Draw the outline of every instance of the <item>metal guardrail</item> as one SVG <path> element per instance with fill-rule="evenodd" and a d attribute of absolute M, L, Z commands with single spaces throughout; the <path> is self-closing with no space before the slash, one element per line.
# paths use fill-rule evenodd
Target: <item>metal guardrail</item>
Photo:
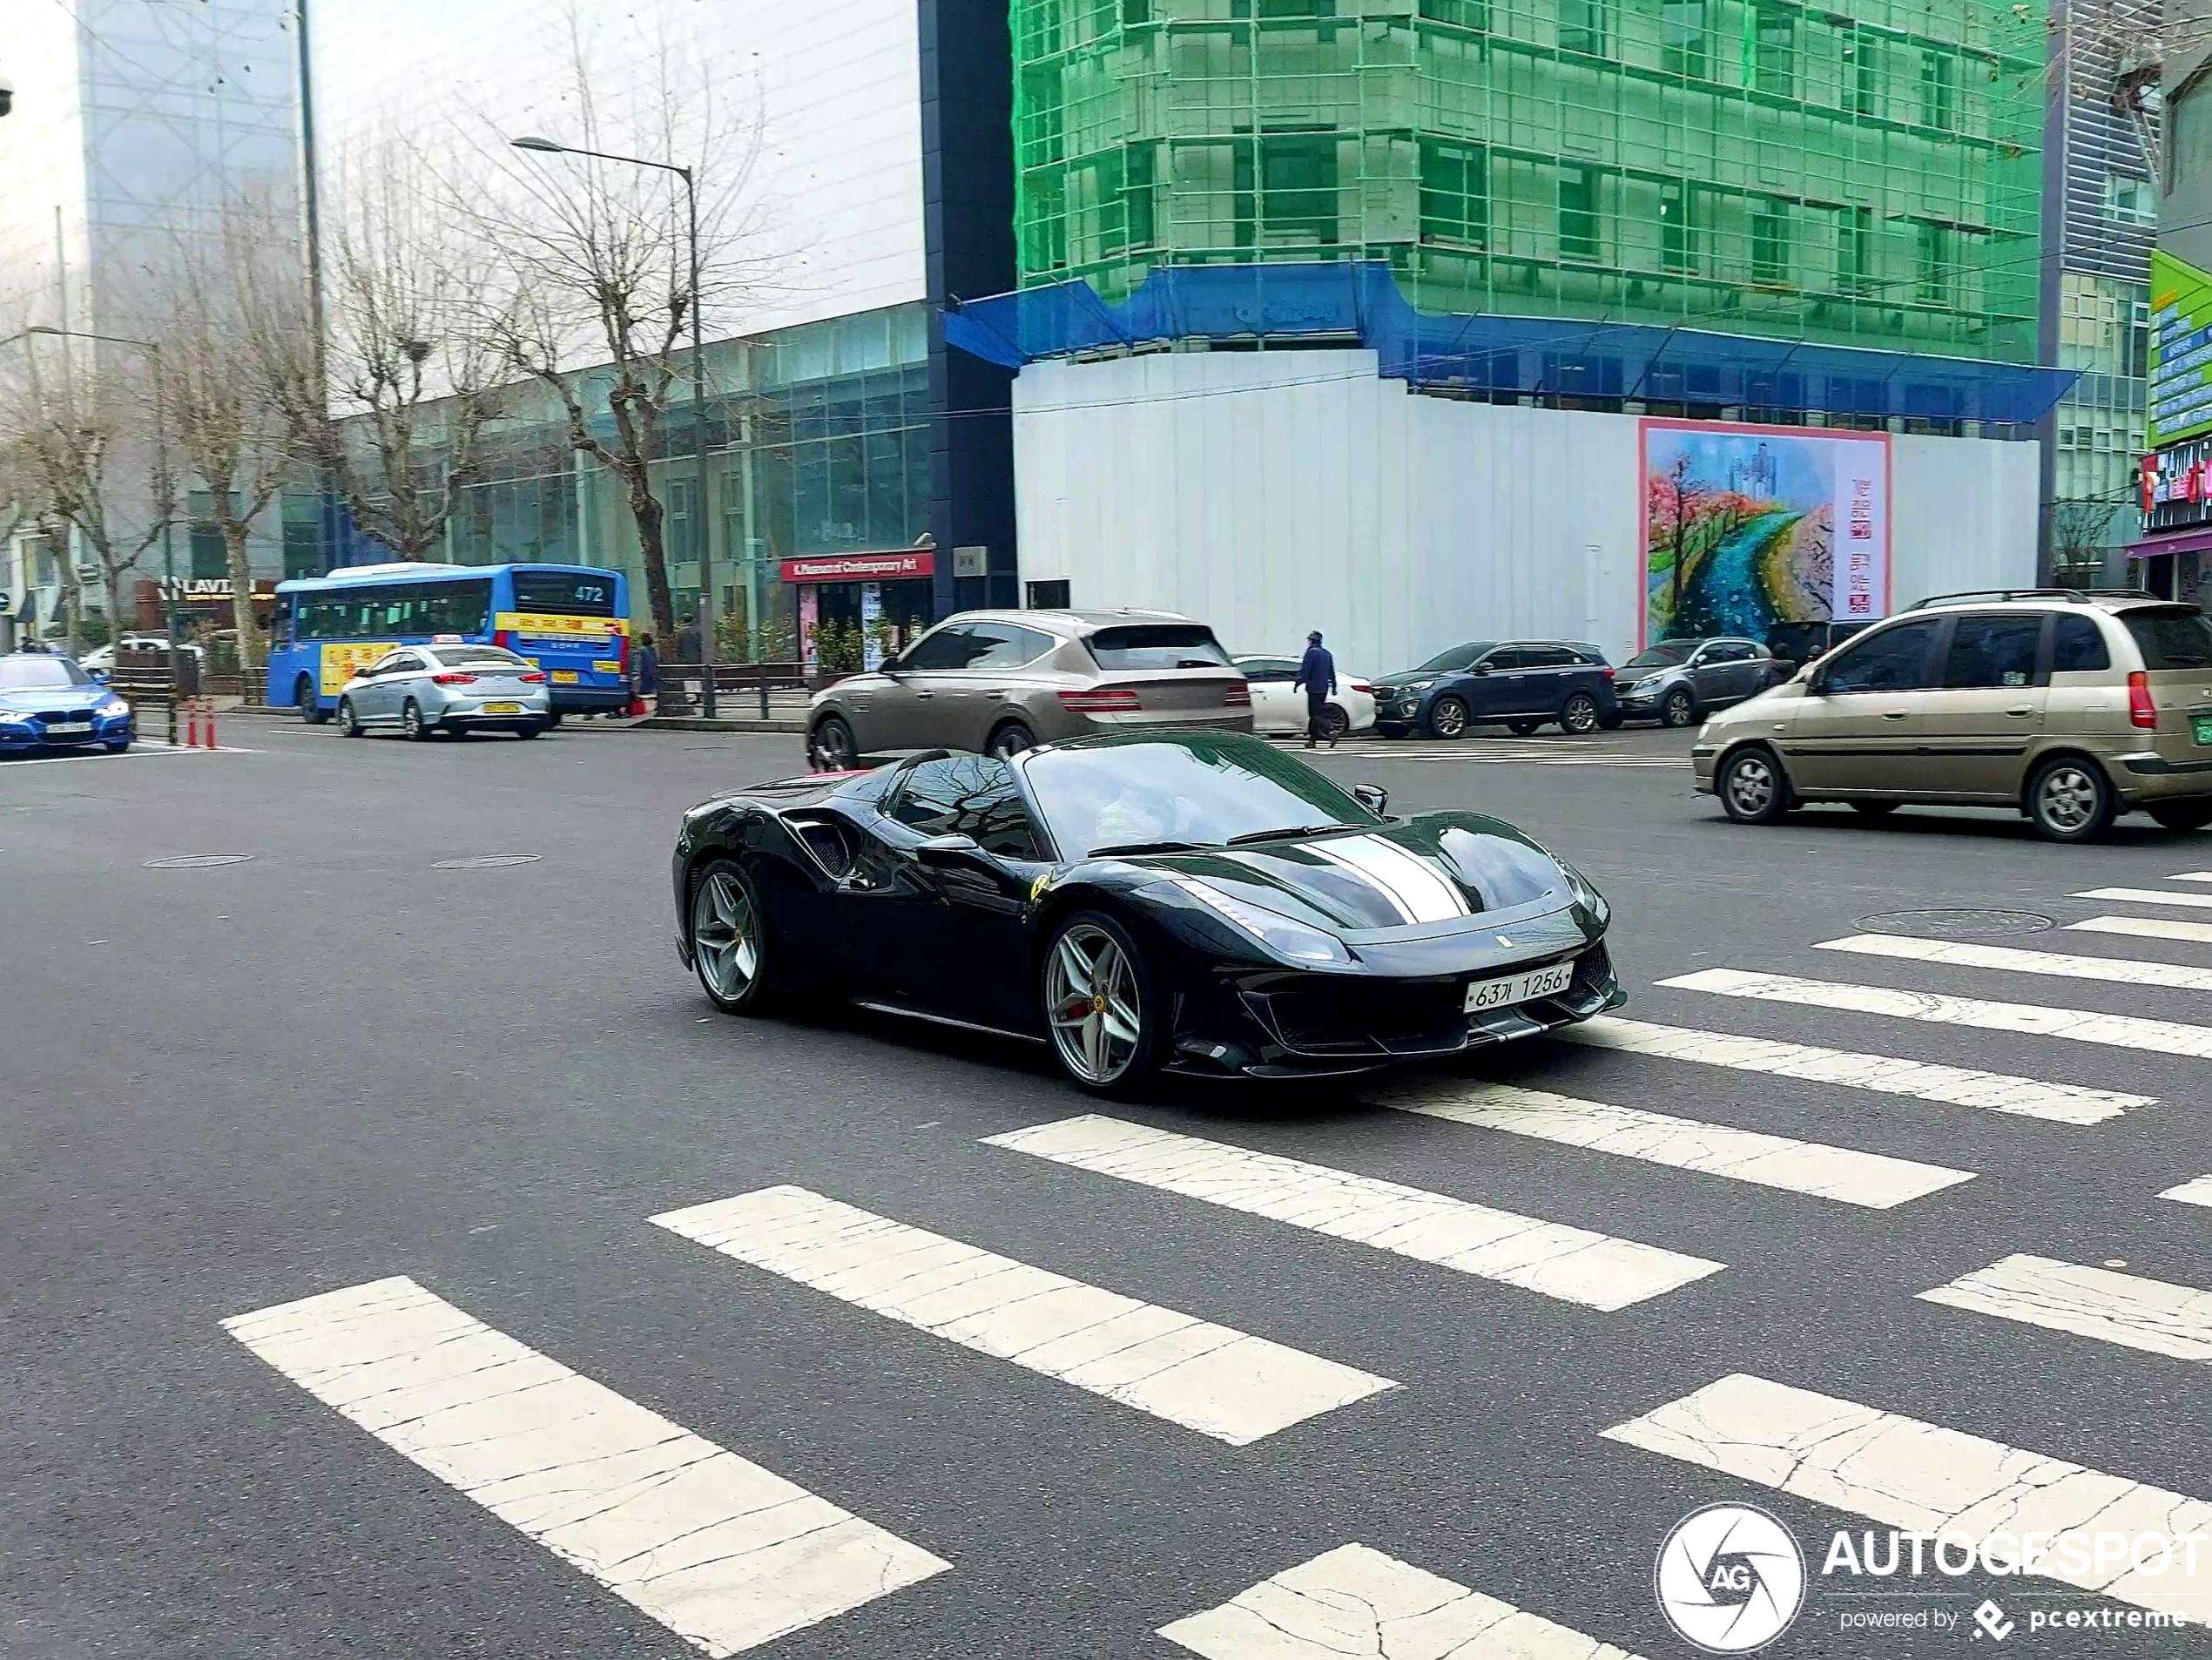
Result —
<path fill-rule="evenodd" d="M 717 663 L 711 667 L 718 705 L 726 696 L 751 694 L 757 698 L 759 718 L 769 719 L 771 692 L 809 692 L 813 689 L 803 663 L 792 661 L 764 663 Z M 683 715 L 697 713 L 703 706 L 708 665 L 663 661 L 658 665 L 658 705 L 660 713 Z"/>

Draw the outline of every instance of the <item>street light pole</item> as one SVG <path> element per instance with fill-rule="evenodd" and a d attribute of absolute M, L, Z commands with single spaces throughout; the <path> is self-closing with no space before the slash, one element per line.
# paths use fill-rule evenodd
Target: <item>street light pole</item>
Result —
<path fill-rule="evenodd" d="M 177 585 L 173 557 L 174 482 L 170 475 L 165 418 L 165 380 L 161 346 L 158 342 L 84 331 L 71 330 L 36 324 L 23 331 L 24 334 L 78 340 L 129 347 L 149 354 L 154 377 L 154 416 L 158 476 L 172 499 L 158 504 L 163 511 L 162 533 L 165 625 L 172 685 L 174 681 L 179 646 Z M 109 624 L 119 639 L 122 627 L 121 618 L 111 617 Z"/>
<path fill-rule="evenodd" d="M 577 147 L 536 135 L 511 139 L 511 147 L 536 153 L 581 156 L 674 173 L 682 179 L 686 193 L 693 363 L 691 405 L 695 442 L 695 476 L 691 517 L 701 591 L 698 616 L 704 678 L 704 712 L 709 719 L 717 716 L 715 611 L 710 529 L 707 521 L 709 439 L 705 412 L 705 366 L 703 329 L 702 260 L 695 172 L 690 166 Z"/>

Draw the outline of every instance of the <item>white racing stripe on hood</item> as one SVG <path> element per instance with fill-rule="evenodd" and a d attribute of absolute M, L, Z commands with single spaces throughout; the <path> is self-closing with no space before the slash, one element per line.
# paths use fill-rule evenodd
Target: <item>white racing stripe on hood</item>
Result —
<path fill-rule="evenodd" d="M 1311 852 L 1367 880 L 1391 900 L 1409 923 L 1427 923 L 1471 915 L 1470 909 L 1457 887 L 1429 864 L 1407 850 L 1379 836 L 1370 834 L 1309 843 Z"/>

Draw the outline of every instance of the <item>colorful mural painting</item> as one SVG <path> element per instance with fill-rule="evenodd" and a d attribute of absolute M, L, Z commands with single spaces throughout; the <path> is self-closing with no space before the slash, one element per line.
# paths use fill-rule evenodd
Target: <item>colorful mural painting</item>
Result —
<path fill-rule="evenodd" d="M 1642 422 L 1644 597 L 1642 641 L 1729 634 L 1762 640 L 1782 624 L 1865 622 L 1886 614 L 1889 605 L 1889 456 L 1886 434 L 1650 420 Z"/>

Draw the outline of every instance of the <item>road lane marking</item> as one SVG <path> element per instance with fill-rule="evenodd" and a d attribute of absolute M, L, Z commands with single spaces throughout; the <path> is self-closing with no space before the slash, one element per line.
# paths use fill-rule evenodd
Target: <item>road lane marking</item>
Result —
<path fill-rule="evenodd" d="M 2131 1110 L 2155 1105 L 2155 1098 L 1878 1055 L 1602 1016 L 1554 1035 L 1588 1046 L 1839 1085 L 2078 1125 L 2095 1124 Z"/>
<path fill-rule="evenodd" d="M 1087 1115 L 984 1138 L 985 1143 L 1213 1204 L 1608 1312 L 1653 1298 L 1723 1270 L 1723 1264 L 1491 1208 L 1379 1179 L 1096 1115 Z"/>
<path fill-rule="evenodd" d="M 2212 1027 L 2036 1005 L 2013 1003 L 1716 968 L 1661 981 L 1661 986 L 1836 1010 L 1868 1013 L 1923 1022 L 2056 1038 L 2170 1054 L 2212 1056 Z"/>
<path fill-rule="evenodd" d="M 1093 1286 L 792 1186 L 781 1186 L 656 1216 L 653 1223 L 732 1257 L 977 1352 L 1006 1360 L 1239 1447 L 1286 1427 L 1397 1386 L 1393 1381 L 1218 1325 Z"/>
<path fill-rule="evenodd" d="M 402 1276 L 226 1319 L 222 1326 L 260 1358 L 370 1434 L 711 1656 L 730 1656 L 812 1625 L 948 1569 L 949 1563 L 725 1450 L 487 1326 Z"/>
<path fill-rule="evenodd" d="M 2160 1197 L 2170 1200 L 2212 1208 L 2212 1173 L 2184 1183 L 2161 1192 Z"/>
<path fill-rule="evenodd" d="M 1396 1110 L 1878 1209 L 1887 1209 L 1974 1178 L 1971 1172 L 1495 1083 L 1410 1080 L 1370 1091 L 1369 1098 Z"/>
<path fill-rule="evenodd" d="M 2168 880 L 2208 883 L 2212 883 L 2212 871 L 2191 871 L 2174 874 Z"/>
<path fill-rule="evenodd" d="M 2030 950 L 1970 941 L 1932 940 L 1887 935 L 1864 935 L 1817 942 L 1814 948 L 2020 974 L 2212 991 L 2212 968 L 2151 961 Z"/>
<path fill-rule="evenodd" d="M 2018 1253 L 1918 1295 L 1923 1300 L 2190 1360 L 2212 1361 L 2212 1292 L 2038 1256 Z"/>
<path fill-rule="evenodd" d="M 1634 1660 L 1634 1656 L 1363 1545 L 1356 1543 L 1338 1548 L 1260 1582 L 1220 1606 L 1161 1627 L 1157 1635 L 1209 1660 L 1345 1660 L 1345 1657 L 1401 1657 L 1406 1660 Z"/>
<path fill-rule="evenodd" d="M 1996 1528 L 2019 1541 L 2030 1533 L 2179 1536 L 2212 1532 L 2212 1503 L 1875 1408 L 1744 1374 L 1734 1374 L 1602 1433 L 1606 1438 L 1798 1496 L 1898 1528 L 1928 1533 L 1960 1532 L 1977 1542 Z M 2167 1573 L 2145 1574 L 2126 1559 L 2078 1569 L 2057 1552 L 2044 1558 L 2040 1575 L 2143 1608 L 2202 1620 L 2212 1612 L 2212 1551 L 2200 1548 L 2189 1557 L 2176 1545 Z"/>
<path fill-rule="evenodd" d="M 2188 908 L 2212 908 L 2212 894 L 2199 894 L 2128 887 L 2105 887 L 2074 893 L 2071 897 L 2114 902 L 2128 902 Z"/>
<path fill-rule="evenodd" d="M 2085 931 L 2135 937 L 2212 943 L 2212 924 L 2162 919 L 2105 915 L 2067 925 L 2068 931 Z"/>

